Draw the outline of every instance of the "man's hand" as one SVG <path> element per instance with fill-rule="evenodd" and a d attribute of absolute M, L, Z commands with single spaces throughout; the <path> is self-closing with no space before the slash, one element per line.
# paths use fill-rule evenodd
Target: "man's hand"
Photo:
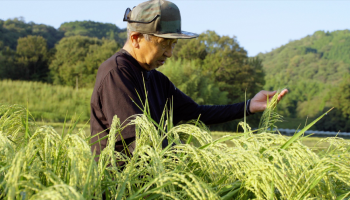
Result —
<path fill-rule="evenodd" d="M 253 97 L 250 102 L 250 112 L 252 113 L 261 112 L 265 110 L 267 105 L 267 95 L 270 100 L 274 95 L 275 95 L 277 91 L 266 91 L 262 90 Z M 287 91 L 289 90 L 286 89 L 282 90 L 278 97 L 278 101 L 280 101 L 283 97 L 283 96 L 289 92 Z"/>

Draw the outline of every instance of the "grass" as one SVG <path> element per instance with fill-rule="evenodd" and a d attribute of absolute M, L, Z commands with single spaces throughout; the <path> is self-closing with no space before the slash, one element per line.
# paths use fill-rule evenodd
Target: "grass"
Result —
<path fill-rule="evenodd" d="M 79 120 L 82 124 L 90 119 L 90 100 L 92 92 L 92 89 L 79 89 L 78 91 L 73 88 L 66 86 L 51 85 L 46 83 L 22 81 L 2 80 L 0 82 L 0 93 L 1 95 L 0 104 L 6 104 L 11 105 L 16 104 L 23 105 L 27 105 L 33 116 L 37 121 L 48 122 L 63 122 L 67 118 L 68 121 L 73 120 L 74 117 L 79 116 Z"/>
<path fill-rule="evenodd" d="M 284 117 L 282 121 L 281 122 L 277 122 L 276 125 L 278 128 L 291 129 L 297 129 L 299 127 L 303 128 L 304 126 L 310 122 L 314 121 L 317 118 L 307 118 L 303 119 L 297 118 L 292 118 Z M 310 130 L 317 130 L 315 126 L 311 126 L 313 127 L 310 127 Z"/>
<path fill-rule="evenodd" d="M 330 146 L 328 142 L 324 142 L 320 143 L 319 141 L 325 138 L 315 137 L 305 137 L 301 142 L 308 147 L 316 152 L 326 149 Z M 36 124 L 40 126 L 47 125 L 48 125 L 53 127 L 57 133 L 62 133 L 62 128 L 63 130 L 64 123 L 47 123 L 41 122 Z M 214 140 L 215 140 L 227 135 L 238 135 L 242 133 L 230 132 L 211 131 L 212 136 Z M 82 129 L 82 130 L 88 138 L 89 135 L 90 137 L 90 125 L 88 124 L 78 124 L 76 125 L 77 129 Z M 234 143 L 231 141 L 225 141 L 224 143 L 228 145 L 230 147 L 232 147 Z M 68 128 L 73 125 L 71 124 L 66 124 L 66 128 L 67 126 Z"/>
<path fill-rule="evenodd" d="M 277 99 L 273 99 L 263 115 L 261 126 L 258 131 L 252 131 L 247 123 L 240 122 L 245 132 L 219 136 L 215 139 L 205 125 L 198 121 L 173 127 L 171 112 L 164 112 L 161 123 L 154 123 L 146 109 L 145 114 L 133 116 L 130 125 L 135 125 L 136 137 L 136 147 L 131 156 L 114 150 L 116 139 L 124 127 L 116 116 L 113 121 L 108 139 L 107 147 L 100 153 L 98 162 L 94 161 L 95 154 L 90 151 L 90 136 L 81 129 L 64 129 L 60 133 L 50 126 L 36 123 L 27 110 L 20 106 L 0 105 L 0 199 L 102 199 L 103 194 L 109 199 L 237 199 L 348 199 L 350 195 L 350 142 L 341 138 L 324 138 L 320 140 L 330 144 L 326 150 L 317 154 L 301 142 L 308 140 L 302 136 L 303 130 L 294 136 L 290 137 L 271 133 L 272 121 L 279 118 L 273 111 Z M 167 136 L 170 146 L 163 149 L 162 142 Z M 226 140 L 232 142 L 232 146 L 225 145 Z M 122 166 L 118 165 L 119 160 L 126 163 Z"/>
<path fill-rule="evenodd" d="M 330 146 L 329 142 L 318 142 L 323 139 L 325 138 L 315 137 L 307 137 L 302 140 L 301 143 L 313 150 L 316 153 L 326 149 Z M 211 131 L 214 140 L 217 139 L 218 139 L 226 135 L 237 135 L 240 133 L 230 132 L 223 132 L 213 131 L 212 133 Z M 230 147 L 233 147 L 234 145 L 235 144 L 231 141 L 225 141 L 225 144 Z M 289 136 L 284 136 L 287 137 Z M 350 140 L 345 140 L 348 141 Z"/>
<path fill-rule="evenodd" d="M 37 122 L 36 124 L 39 126 L 49 126 L 53 127 L 53 128 L 57 133 L 61 133 L 65 130 L 66 131 L 75 125 L 73 124 L 75 123 L 68 123 L 54 122 Z M 90 129 L 90 125 L 89 123 L 85 124 L 79 123 L 77 125 L 76 123 L 76 128 L 74 129 L 78 130 L 88 137 L 91 135 Z M 62 128 L 65 127 L 65 129 Z"/>

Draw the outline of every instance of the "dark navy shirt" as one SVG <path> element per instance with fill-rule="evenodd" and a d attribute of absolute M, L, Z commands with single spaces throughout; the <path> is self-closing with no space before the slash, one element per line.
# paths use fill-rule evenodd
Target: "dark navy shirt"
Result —
<path fill-rule="evenodd" d="M 144 113 L 135 104 L 142 106 L 141 102 L 144 103 L 146 98 L 145 94 L 147 90 L 150 112 L 152 119 L 158 123 L 160 120 L 166 104 L 173 101 L 173 119 L 174 125 L 183 120 L 198 119 L 199 115 L 201 121 L 208 125 L 230 121 L 244 116 L 244 102 L 230 105 L 217 105 L 213 106 L 205 105 L 199 105 L 178 89 L 174 85 L 167 77 L 157 70 L 148 71 L 142 68 L 136 60 L 126 51 L 122 49 L 107 60 L 99 67 L 94 88 L 91 99 L 91 135 L 96 135 L 97 133 L 104 132 L 93 138 L 90 142 L 94 142 L 103 137 L 108 135 L 112 120 L 115 115 L 123 122 L 132 115 Z M 128 126 L 122 132 L 123 139 L 129 143 L 135 140 L 135 126 Z M 105 139 L 91 147 L 93 152 L 95 149 L 98 156 L 101 150 L 106 147 L 107 139 Z M 123 147 L 121 142 L 117 142 L 116 147 L 116 151 L 122 151 Z M 132 153 L 134 147 L 129 147 Z M 117 141 L 121 141 L 120 136 Z M 138 94 L 142 97 L 140 100 Z"/>

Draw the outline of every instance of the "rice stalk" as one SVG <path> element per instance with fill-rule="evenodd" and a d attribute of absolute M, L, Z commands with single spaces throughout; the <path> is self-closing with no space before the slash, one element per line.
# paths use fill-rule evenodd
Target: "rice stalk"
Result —
<path fill-rule="evenodd" d="M 172 126 L 171 109 L 165 110 L 161 122 L 157 123 L 151 119 L 147 109 L 145 114 L 133 116 L 130 123 L 123 123 L 115 116 L 108 137 L 107 147 L 103 149 L 98 162 L 94 162 L 94 152 L 90 152 L 90 144 L 86 141 L 91 137 L 86 137 L 82 131 L 71 129 L 65 133 L 58 134 L 51 126 L 38 127 L 30 120 L 26 121 L 26 109 L 14 106 L 1 106 L 0 131 L 0 199 L 102 199 L 103 194 L 108 199 L 344 199 L 349 198 L 350 184 L 350 141 L 335 137 L 319 140 L 331 144 L 328 149 L 317 154 L 301 143 L 303 136 L 289 137 L 271 132 L 274 120 L 279 119 L 274 113 L 273 103 L 277 100 L 273 98 L 261 122 L 261 126 L 257 135 L 244 121 L 239 124 L 246 129 L 244 134 L 229 135 L 213 140 L 210 130 L 197 120 L 176 126 Z M 136 139 L 136 147 L 130 157 L 130 152 L 115 152 L 114 145 L 122 130 L 129 125 L 135 125 Z M 25 126 L 32 128 L 29 138 L 25 140 Z M 169 142 L 168 147 L 162 149 L 162 142 L 166 137 Z M 234 145 L 229 148 L 223 141 L 231 140 Z M 123 167 L 117 164 L 124 161 Z"/>

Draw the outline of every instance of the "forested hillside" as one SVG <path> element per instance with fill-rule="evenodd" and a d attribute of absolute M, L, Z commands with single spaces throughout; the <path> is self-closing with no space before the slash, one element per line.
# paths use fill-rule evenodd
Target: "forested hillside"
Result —
<path fill-rule="evenodd" d="M 334 115 L 332 124 L 349 119 L 350 107 L 349 109 L 350 101 L 349 79 L 350 69 L 350 30 L 344 30 L 342 31 L 328 32 L 318 31 L 313 34 L 299 40 L 293 41 L 266 54 L 260 54 L 257 56 L 263 60 L 263 67 L 266 74 L 265 78 L 266 82 L 264 88 L 268 90 L 276 88 L 282 88 L 287 87 L 291 91 L 281 103 L 279 107 L 282 114 L 286 116 L 293 117 L 306 118 L 306 116 L 313 117 L 332 106 L 336 109 L 329 114 Z M 334 131 L 341 130 L 350 129 L 339 126 L 333 129 Z M 323 124 L 331 121 L 328 115 L 329 120 L 326 120 Z"/>
<path fill-rule="evenodd" d="M 81 36 L 96 37 L 100 39 L 105 38 L 113 40 L 116 40 L 118 43 L 123 44 L 126 40 L 126 29 L 121 29 L 116 26 L 116 25 L 108 23 L 102 23 L 90 21 L 75 21 L 73 22 L 67 22 L 62 24 L 59 28 L 60 31 L 64 32 L 64 36 L 66 37 L 79 35 Z"/>
<path fill-rule="evenodd" d="M 112 24 L 88 21 L 63 23 L 59 29 L 54 28 L 43 24 L 36 24 L 32 22 L 26 23 L 23 18 L 15 18 L 4 21 L 0 19 L 0 79 L 38 81 L 65 85 L 68 81 L 68 85 L 81 87 L 87 85 L 80 76 L 87 74 L 81 71 L 88 71 L 87 73 L 94 73 L 97 69 L 100 63 L 120 48 L 126 39 L 126 29 L 120 29 L 116 26 Z M 65 79 L 73 79 L 63 81 L 59 78 L 62 74 L 63 70 L 59 70 L 56 66 L 69 66 L 68 72 L 63 75 L 70 75 Z M 68 50 L 72 53 L 67 54 Z M 89 86 L 94 85 L 91 82 Z"/>
<path fill-rule="evenodd" d="M 54 27 L 42 24 L 36 24 L 32 22 L 26 23 L 23 18 L 15 18 L 13 19 L 9 19 L 5 21 L 0 19 L 0 47 L 9 47 L 13 50 L 16 50 L 17 42 L 19 38 L 27 37 L 29 35 L 41 36 L 46 39 L 48 48 L 53 48 L 56 43 L 64 36 L 64 33 L 54 28 Z"/>
<path fill-rule="evenodd" d="M 16 51 L 17 41 L 20 38 L 26 37 L 29 35 L 41 36 L 46 39 L 47 43 L 49 49 L 53 48 L 56 43 L 64 37 L 74 36 L 79 35 L 81 36 L 96 37 L 100 39 L 104 38 L 111 39 L 115 40 L 120 43 L 124 43 L 126 39 L 126 30 L 119 28 L 113 24 L 108 23 L 104 23 L 89 21 L 85 21 L 65 22 L 57 29 L 51 26 L 43 24 L 36 24 L 33 22 L 26 23 L 22 17 L 18 18 L 10 19 L 4 21 L 0 19 L 0 49 L 7 46 Z"/>

